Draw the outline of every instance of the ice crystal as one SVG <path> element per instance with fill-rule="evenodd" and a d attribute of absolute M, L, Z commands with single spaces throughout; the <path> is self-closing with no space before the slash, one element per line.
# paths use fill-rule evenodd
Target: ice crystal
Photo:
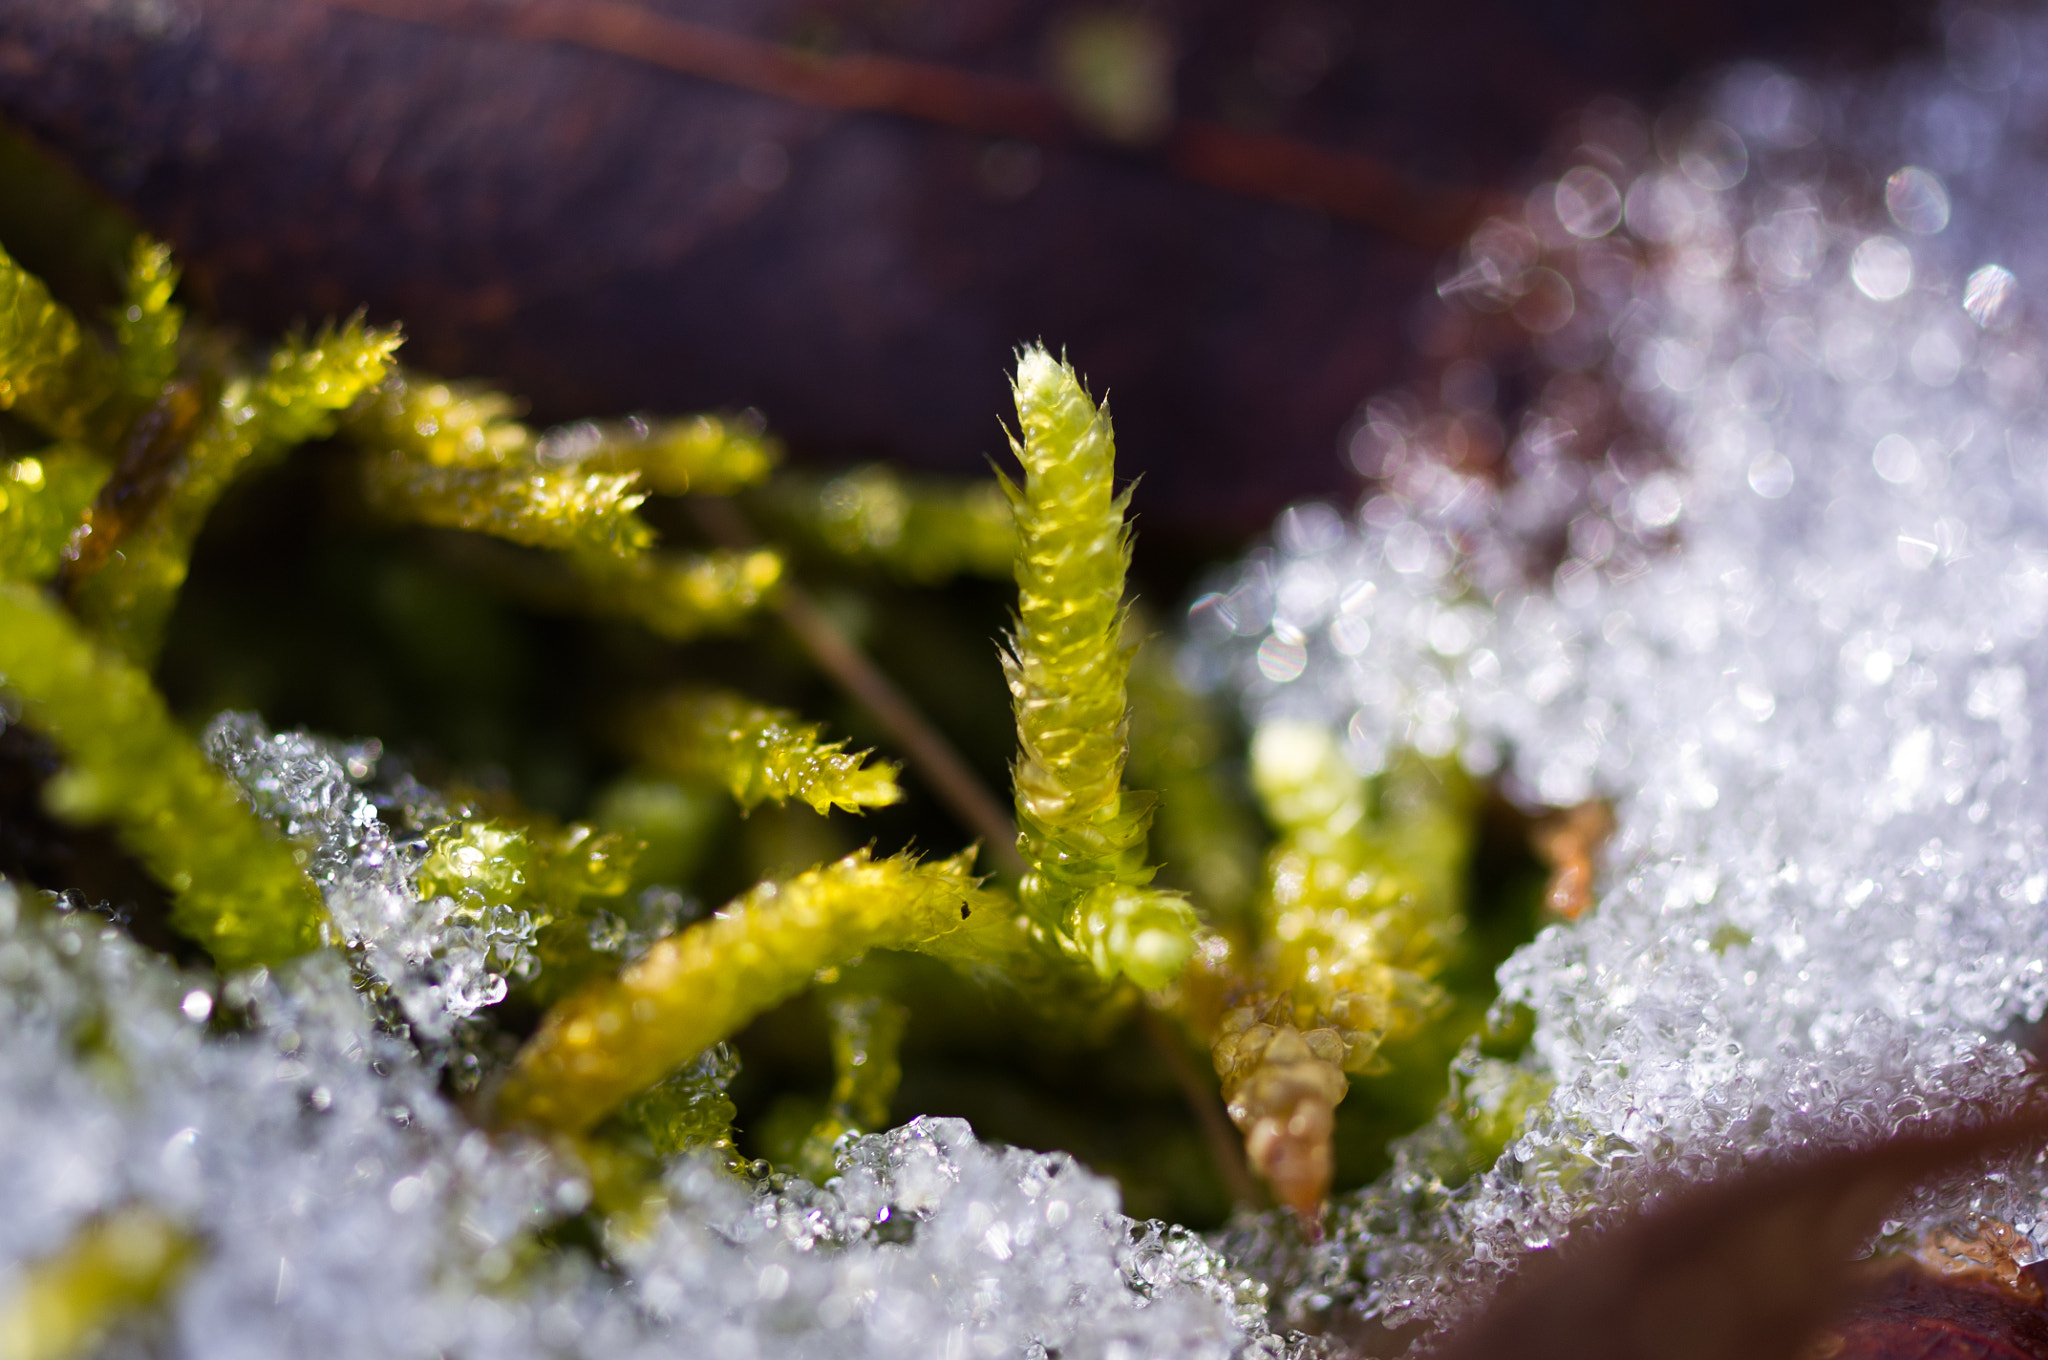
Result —
<path fill-rule="evenodd" d="M 308 850 L 307 874 L 320 890 L 341 942 L 426 1039 L 446 1040 L 454 1024 L 505 998 L 508 973 L 532 970 L 533 926 L 513 913 L 477 921 L 462 918 L 451 896 L 421 895 L 416 878 L 428 851 L 424 835 L 394 832 L 380 819 L 375 801 L 361 786 L 374 774 L 381 752 L 375 741 L 345 746 L 297 732 L 271 734 L 253 714 L 223 713 L 205 733 L 206 751 L 283 833 Z M 419 800 L 410 805 L 412 816 L 429 818 L 429 828 L 446 818 L 445 810 Z"/>
<path fill-rule="evenodd" d="M 0 1187 L 11 1207 L 0 1223 L 0 1260 L 24 1264 L 58 1259 L 106 1222 L 142 1212 L 193 1244 L 177 1290 L 128 1328 L 154 1330 L 166 1353 L 213 1356 L 474 1354 L 502 1357 L 675 1355 L 890 1357 L 913 1354 L 1218 1357 L 1285 1352 L 1261 1324 L 1264 1299 L 1192 1235 L 1122 1217 L 1113 1186 L 1063 1156 L 983 1147 L 960 1121 L 930 1119 L 844 1144 L 836 1177 L 824 1188 L 785 1178 L 750 1184 L 701 1159 L 678 1159 L 660 1187 L 659 1211 L 629 1232 L 613 1223 L 607 1248 L 625 1278 L 604 1274 L 575 1252 L 539 1258 L 532 1236 L 582 1214 L 593 1193 L 577 1164 L 532 1141 L 477 1131 L 442 1095 L 411 1044 L 377 1021 L 373 1004 L 331 951 L 217 985 L 210 974 L 183 974 L 95 915 L 41 906 L 0 882 L 0 1091 Z M 307 815 L 347 837 L 356 794 L 296 737 L 245 739 L 239 759 L 254 785 L 333 790 L 330 816 Z"/>
<path fill-rule="evenodd" d="M 1310 723 L 1337 734 L 1357 770 L 1380 770 L 1404 749 L 1458 758 L 1532 808 L 1610 799 L 1617 818 L 1589 916 L 1547 929 L 1500 970 L 1503 1003 L 1533 1010 L 1534 1042 L 1519 1071 L 1555 1083 L 1483 1174 L 1464 1179 L 1475 1144 L 1454 1110 L 1404 1143 L 1388 1177 L 1338 1205 L 1329 1241 L 1309 1252 L 1253 1226 L 1233 1239 L 1241 1260 L 1279 1275 L 1295 1313 L 1347 1306 L 1391 1321 L 1458 1317 L 1529 1251 L 1762 1153 L 1869 1140 L 1928 1115 L 2010 1102 L 2023 1063 L 2014 1036 L 2048 1009 L 2048 860 L 2035 713 L 2048 682 L 2048 347 L 2030 297 L 2048 285 L 2048 256 L 2033 225 L 2048 166 L 2027 138 L 2044 95 L 2048 21 L 1960 10 L 1945 61 L 1827 90 L 1747 67 L 1718 82 L 1695 115 L 1649 123 L 1615 103 L 1588 112 L 1579 147 L 1515 216 L 1483 225 L 1444 286 L 1446 329 L 1468 341 L 1433 394 L 1380 399 L 1363 409 L 1350 449 L 1381 487 L 1353 517 L 1313 504 L 1285 514 L 1270 545 L 1193 607 L 1212 681 L 1238 685 L 1255 723 Z M 1893 1228 L 1906 1233 L 1989 1215 L 2048 1255 L 2048 1170 L 2035 1162 L 1925 1192 Z M 1511 324 L 1538 355 L 1525 409 L 1502 407 L 1480 334 Z"/>

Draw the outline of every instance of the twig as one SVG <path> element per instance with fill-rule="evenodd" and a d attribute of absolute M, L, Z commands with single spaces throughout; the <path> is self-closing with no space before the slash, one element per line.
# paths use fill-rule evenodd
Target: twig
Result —
<path fill-rule="evenodd" d="M 1215 1091 L 1204 1079 L 1189 1057 L 1182 1037 L 1148 999 L 1140 1003 L 1140 1021 L 1149 1042 L 1165 1061 L 1199 1126 L 1213 1162 L 1232 1201 L 1242 1207 L 1256 1207 L 1263 1199 L 1246 1163 L 1241 1139 L 1230 1123 Z"/>
<path fill-rule="evenodd" d="M 820 56 L 611 0 L 524 0 L 506 5 L 469 0 L 317 0 L 331 7 L 422 26 L 577 47 L 811 107 L 898 116 L 988 136 L 1059 145 L 1086 140 L 1058 94 L 1030 81 L 972 73 L 939 64 L 870 54 Z M 1181 119 L 1161 141 L 1163 165 L 1173 174 L 1217 189 L 1325 213 L 1430 250 L 1455 245 L 1476 221 L 1499 205 L 1491 194 L 1423 186 L 1374 158 L 1197 119 Z"/>
<path fill-rule="evenodd" d="M 1009 816 L 943 734 L 927 720 L 895 684 L 838 628 L 799 585 L 786 581 L 778 587 L 773 608 L 812 660 L 879 723 L 901 754 L 914 766 L 947 809 L 984 844 L 985 850 L 1005 873 L 1021 879 L 1027 868 L 1016 847 L 1017 831 Z M 723 546 L 740 552 L 759 547 L 761 542 L 736 507 L 724 498 L 699 496 L 688 501 L 702 529 Z"/>

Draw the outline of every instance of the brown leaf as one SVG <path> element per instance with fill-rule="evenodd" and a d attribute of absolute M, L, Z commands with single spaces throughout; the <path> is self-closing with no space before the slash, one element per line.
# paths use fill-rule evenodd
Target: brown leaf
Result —
<path fill-rule="evenodd" d="M 1989 1278 L 1938 1274 L 1918 1262 L 1895 1262 L 1866 1284 L 1866 1292 L 1802 1353 L 1802 1360 L 2048 1360 L 2048 1309 L 2043 1309 L 2037 1284 L 2031 1296 Z"/>
<path fill-rule="evenodd" d="M 1854 1290 L 1851 1254 L 1880 1224 L 1888 1205 L 1917 1181 L 1942 1170 L 2048 1139 L 2048 1105 L 2037 1102 L 2018 1114 L 1987 1125 L 1907 1133 L 1875 1147 L 1823 1152 L 1758 1167 L 1733 1179 L 1682 1192 L 1656 1210 L 1530 1263 L 1484 1314 L 1446 1339 L 1436 1353 L 1448 1360 L 1794 1360 Z M 1858 1352 L 1871 1355 L 2025 1355 L 2027 1351 L 1907 1350 Z M 1907 1291 L 1895 1312 L 1923 1306 L 1923 1294 Z"/>

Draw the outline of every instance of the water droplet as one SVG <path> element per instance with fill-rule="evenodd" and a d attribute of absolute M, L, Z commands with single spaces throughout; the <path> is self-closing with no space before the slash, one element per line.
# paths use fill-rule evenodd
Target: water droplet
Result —
<path fill-rule="evenodd" d="M 1275 634 L 1267 637 L 1257 650 L 1257 665 L 1260 672 L 1266 679 L 1278 683 L 1287 683 L 1299 678 L 1306 666 L 1307 657 L 1306 648 L 1302 642 Z"/>
<path fill-rule="evenodd" d="M 1893 220 L 1904 230 L 1922 235 L 1939 234 L 1949 223 L 1951 212 L 1950 197 L 1940 178 L 1930 171 L 1914 166 L 1907 166 L 1894 173 L 1887 182 L 1885 194 L 1887 208 Z"/>
<path fill-rule="evenodd" d="M 1610 178 L 1597 169 L 1581 166 L 1571 170 L 1561 177 L 1554 191 L 1553 202 L 1557 217 L 1568 232 L 1582 239 L 1596 239 L 1610 233 L 1621 221 L 1622 211 L 1621 195 Z"/>
<path fill-rule="evenodd" d="M 1979 327 L 1989 329 L 1999 325 L 2007 318 L 2018 293 L 2017 279 L 2009 269 L 1997 264 L 1987 264 L 1974 271 L 1966 282 L 1963 301 L 1964 310 Z"/>
<path fill-rule="evenodd" d="M 1913 262 L 1910 249 L 1893 237 L 1878 235 L 1866 238 L 1856 249 L 1851 260 L 1851 277 L 1858 289 L 1873 300 L 1890 301 L 1902 296 L 1912 284 Z"/>

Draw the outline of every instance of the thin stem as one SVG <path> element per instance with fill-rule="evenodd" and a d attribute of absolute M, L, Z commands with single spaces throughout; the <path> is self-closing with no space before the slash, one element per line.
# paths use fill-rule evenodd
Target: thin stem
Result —
<path fill-rule="evenodd" d="M 1177 1030 L 1148 999 L 1140 1004 L 1140 1021 L 1148 1040 L 1165 1062 L 1197 1122 L 1219 1176 L 1235 1205 L 1254 1208 L 1263 1201 L 1245 1160 L 1242 1141 L 1227 1116 L 1214 1089 L 1202 1078 Z"/>
<path fill-rule="evenodd" d="M 812 660 L 879 723 L 895 746 L 957 820 L 980 839 L 986 851 L 1004 873 L 1020 879 L 1027 869 L 1016 847 L 1017 833 L 1012 819 L 940 730 L 931 724 L 885 673 L 853 643 L 798 584 L 788 581 L 779 586 L 773 608 Z M 689 502 L 701 527 L 723 547 L 745 551 L 761 544 L 736 506 L 720 497 L 693 497 Z"/>

